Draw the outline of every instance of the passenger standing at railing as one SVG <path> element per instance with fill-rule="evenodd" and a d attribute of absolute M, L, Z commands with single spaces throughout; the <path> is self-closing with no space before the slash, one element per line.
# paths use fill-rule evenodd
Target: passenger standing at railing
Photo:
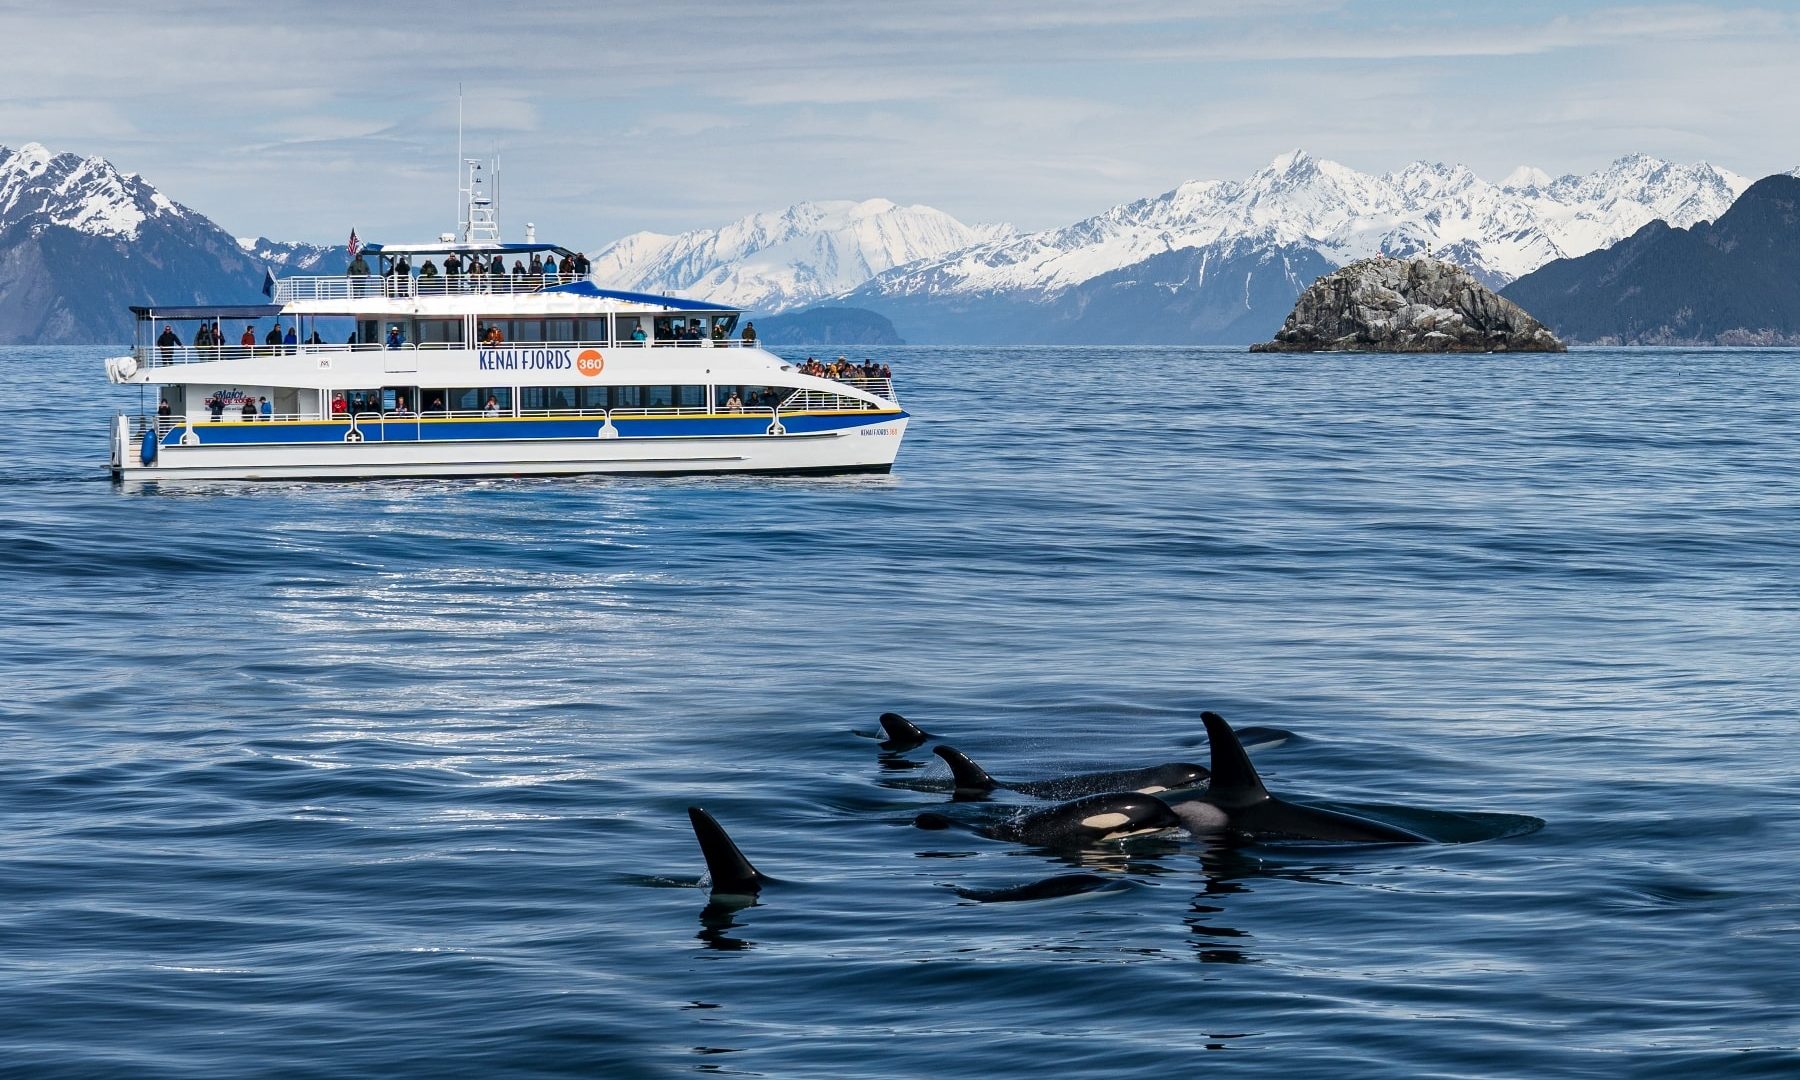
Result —
<path fill-rule="evenodd" d="M 483 416 L 491 418 L 499 416 L 499 409 L 496 397 L 490 396 L 487 400 L 483 408 Z"/>
<path fill-rule="evenodd" d="M 647 336 L 640 323 L 632 331 L 630 338 L 635 344 L 642 345 L 646 342 Z"/>
<path fill-rule="evenodd" d="M 246 422 L 253 422 L 257 414 L 255 403 L 247 394 L 242 403 L 240 411 L 241 419 Z"/>
<path fill-rule="evenodd" d="M 438 267 L 428 258 L 422 265 L 419 272 L 420 293 L 437 292 Z"/>
<path fill-rule="evenodd" d="M 223 346 L 225 339 L 219 321 L 215 318 L 211 325 L 211 342 L 215 349 Z"/>
<path fill-rule="evenodd" d="M 401 348 L 404 343 L 404 339 L 398 325 L 390 325 L 386 342 L 386 347 L 392 350 Z"/>
<path fill-rule="evenodd" d="M 567 269 L 577 278 L 586 278 L 591 272 L 591 265 L 585 254 L 577 252 L 573 257 L 573 265 Z"/>
<path fill-rule="evenodd" d="M 544 271 L 544 264 L 542 259 L 538 254 L 534 252 L 531 257 L 528 269 L 529 275 L 533 277 L 541 277 Z"/>
<path fill-rule="evenodd" d="M 274 347 L 274 349 L 278 354 L 283 340 L 282 328 L 278 321 L 265 336 L 264 341 L 265 345 Z"/>
<path fill-rule="evenodd" d="M 222 397 L 216 393 L 205 402 L 210 413 L 212 421 L 216 423 L 221 422 L 225 404 Z"/>
<path fill-rule="evenodd" d="M 507 272 L 504 259 L 502 255 L 497 253 L 492 256 L 488 269 L 488 273 L 496 278 L 505 276 Z"/>
<path fill-rule="evenodd" d="M 253 326 L 247 324 L 240 339 L 240 346 L 246 349 L 252 349 L 255 344 L 255 338 Z"/>
<path fill-rule="evenodd" d="M 172 325 L 165 323 L 161 334 L 157 339 L 160 359 L 165 363 L 170 361 L 173 349 L 181 345 L 181 341 L 172 329 Z"/>
<path fill-rule="evenodd" d="M 757 337 L 753 322 L 746 322 L 743 330 L 741 334 L 741 342 L 744 347 L 754 347 L 756 343 Z"/>
<path fill-rule="evenodd" d="M 289 353 L 297 352 L 296 348 L 298 341 L 295 326 L 290 326 L 285 333 L 283 340 L 283 344 L 287 347 L 285 351 Z"/>
<path fill-rule="evenodd" d="M 544 272 L 547 282 L 551 284 L 559 282 L 558 265 L 553 254 L 546 256 L 544 263 Z"/>
<path fill-rule="evenodd" d="M 202 322 L 196 331 L 193 344 L 197 348 L 201 348 L 210 344 L 210 333 L 208 323 Z"/>
<path fill-rule="evenodd" d="M 258 410 L 260 415 L 260 419 L 265 422 L 272 421 L 273 415 L 272 402 L 266 397 L 259 396 L 258 401 Z"/>
<path fill-rule="evenodd" d="M 325 344 L 317 329 L 315 329 L 308 339 L 307 344 L 315 346 Z"/>
<path fill-rule="evenodd" d="M 334 416 L 347 415 L 347 402 L 342 392 L 338 392 L 334 396 L 331 403 L 331 409 Z"/>
<path fill-rule="evenodd" d="M 368 276 L 370 272 L 369 267 L 363 255 L 359 252 L 348 265 L 347 276 Z"/>
<path fill-rule="evenodd" d="M 158 414 L 159 418 L 166 418 L 172 415 L 172 408 L 171 404 L 167 398 L 159 398 Z"/>

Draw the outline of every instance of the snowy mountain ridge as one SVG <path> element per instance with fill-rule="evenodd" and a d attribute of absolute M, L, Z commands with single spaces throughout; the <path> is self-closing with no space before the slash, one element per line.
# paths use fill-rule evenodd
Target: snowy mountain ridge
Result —
<path fill-rule="evenodd" d="M 134 174 L 121 173 L 105 159 L 91 156 L 83 158 L 71 153 L 54 154 L 35 141 L 14 149 L 0 145 L 0 224 L 33 217 L 38 225 L 58 225 L 94 236 L 135 239 L 145 222 L 155 218 L 194 219 L 200 216 L 172 201 Z"/>
<path fill-rule="evenodd" d="M 1657 218 L 1681 227 L 1719 216 L 1751 181 L 1703 162 L 1685 166 L 1634 153 L 1592 173 L 1551 178 L 1541 170 L 1522 166 L 1496 186 L 1463 166 L 1418 162 L 1379 177 L 1294 150 L 1242 181 L 1191 181 L 1163 194 L 1127 203 L 1063 228 L 1005 237 L 880 275 L 861 290 L 862 297 L 1013 293 L 1052 295 L 1165 252 L 1230 243 L 1312 250 L 1336 266 L 1380 253 L 1401 256 L 1432 253 L 1462 265 L 1491 285 L 1502 285 L 1550 261 L 1610 246 Z"/>
<path fill-rule="evenodd" d="M 800 307 L 850 291 L 876 275 L 893 268 L 1011 235 L 1010 226 L 967 225 L 927 205 L 901 206 L 882 198 L 859 201 L 808 201 L 777 211 L 754 214 L 716 229 L 696 229 L 674 236 L 646 232 L 634 233 L 607 246 L 591 259 L 596 280 L 609 286 L 650 292 L 691 294 L 768 312 Z"/>

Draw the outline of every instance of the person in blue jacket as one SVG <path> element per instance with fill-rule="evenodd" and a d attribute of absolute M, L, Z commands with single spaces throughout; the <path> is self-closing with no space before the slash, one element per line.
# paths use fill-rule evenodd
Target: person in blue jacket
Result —
<path fill-rule="evenodd" d="M 399 349 L 404 344 L 404 340 L 398 325 L 391 325 L 389 329 L 386 344 L 387 349 Z"/>

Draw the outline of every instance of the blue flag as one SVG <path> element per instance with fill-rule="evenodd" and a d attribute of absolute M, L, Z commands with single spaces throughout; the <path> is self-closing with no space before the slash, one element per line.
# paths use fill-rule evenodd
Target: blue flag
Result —
<path fill-rule="evenodd" d="M 271 268 L 265 267 L 265 280 L 263 284 L 262 291 L 266 297 L 273 299 L 275 292 L 277 280 Z"/>

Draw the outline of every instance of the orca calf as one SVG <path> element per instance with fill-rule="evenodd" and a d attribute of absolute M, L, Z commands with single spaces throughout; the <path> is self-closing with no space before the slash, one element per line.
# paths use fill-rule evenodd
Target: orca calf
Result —
<path fill-rule="evenodd" d="M 1207 779 L 1209 771 L 1206 767 L 1186 762 L 1172 762 L 1146 768 L 1081 774 L 1037 781 L 1001 782 L 996 780 L 970 758 L 950 746 L 939 744 L 932 751 L 950 766 L 958 795 L 983 794 L 1002 788 L 1047 799 L 1068 799 L 1107 792 L 1133 792 L 1151 794 L 1196 786 Z"/>
<path fill-rule="evenodd" d="M 983 903 L 997 903 L 1018 902 L 1052 899 L 1129 887 L 1129 880 L 1089 873 L 1076 873 L 1060 875 L 1019 886 L 987 889 L 956 886 L 953 891 L 961 898 Z"/>
<path fill-rule="evenodd" d="M 1174 805 L 1174 811 L 1189 830 L 1196 833 L 1235 832 L 1257 839 L 1341 841 L 1385 843 L 1430 843 L 1430 838 L 1398 827 L 1334 811 L 1291 803 L 1268 793 L 1232 728 L 1217 713 L 1203 712 L 1201 718 L 1206 727 L 1211 748 L 1211 781 L 1206 791 Z"/>
<path fill-rule="evenodd" d="M 715 901 L 725 898 L 740 899 L 754 899 L 769 879 L 754 867 L 715 819 L 701 807 L 690 806 L 688 813 L 711 879 L 711 894 Z"/>
<path fill-rule="evenodd" d="M 976 827 L 972 830 L 990 838 L 1018 842 L 1033 846 L 1058 848 L 1079 847 L 1183 828 L 1183 821 L 1168 805 L 1154 796 L 1133 792 L 1104 792 L 1028 812 L 993 825 Z M 915 818 L 915 826 L 925 829 L 945 829 L 961 824 L 941 813 L 924 813 Z"/>

